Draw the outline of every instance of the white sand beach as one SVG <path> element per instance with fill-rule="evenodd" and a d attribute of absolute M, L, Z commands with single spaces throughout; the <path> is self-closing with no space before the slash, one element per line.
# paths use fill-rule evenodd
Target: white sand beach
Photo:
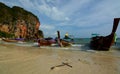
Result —
<path fill-rule="evenodd" d="M 48 48 L 32 47 L 18 46 L 7 44 L 0 44 L 0 74 L 120 74 L 120 56 L 115 53 L 118 51 L 113 50 L 107 51 L 97 51 L 93 52 L 77 51 L 69 51 L 69 49 L 67 50 L 61 50 L 53 48 Z M 67 63 L 67 65 L 63 65 L 63 63 Z"/>

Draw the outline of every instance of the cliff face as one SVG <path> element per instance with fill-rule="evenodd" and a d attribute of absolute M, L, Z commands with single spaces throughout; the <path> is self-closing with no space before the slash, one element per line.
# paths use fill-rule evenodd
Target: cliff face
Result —
<path fill-rule="evenodd" d="M 41 31 L 42 34 L 38 35 L 40 23 L 38 18 L 36 17 L 38 16 L 36 16 L 30 12 L 27 11 L 20 7 L 16 6 L 15 6 L 11 8 L 2 3 L 0 3 L 0 31 L 5 32 L 9 34 L 13 34 L 13 37 L 16 38 L 22 38 L 29 39 L 36 38 L 36 36 L 40 36 L 43 37 L 43 34 Z"/>

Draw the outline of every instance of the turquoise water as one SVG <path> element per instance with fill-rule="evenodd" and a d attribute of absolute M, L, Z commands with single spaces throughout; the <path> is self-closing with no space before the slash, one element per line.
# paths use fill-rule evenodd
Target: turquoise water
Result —
<path fill-rule="evenodd" d="M 81 44 L 90 43 L 91 38 L 74 38 L 74 43 L 77 44 Z M 120 38 L 117 38 L 117 42 L 116 43 L 120 44 Z"/>
<path fill-rule="evenodd" d="M 90 43 L 91 38 L 74 38 L 74 43 L 77 44 L 83 44 Z M 120 38 L 118 38 L 116 43 L 119 44 L 120 44 Z"/>
<path fill-rule="evenodd" d="M 74 38 L 73 41 L 74 44 L 72 46 L 74 50 L 75 48 L 79 50 L 80 49 L 89 49 L 89 45 L 91 40 L 90 38 Z M 37 45 L 37 42 L 35 43 L 28 42 L 24 43 L 11 43 L 0 41 L 1 45 L 2 43 L 7 44 L 14 44 L 20 46 L 33 46 Z M 114 48 L 120 49 L 120 38 L 118 38 L 117 41 L 116 45 L 113 45 Z"/>
<path fill-rule="evenodd" d="M 77 44 L 86 44 L 90 43 L 90 40 L 92 39 L 88 38 L 74 38 L 74 43 Z"/>
<path fill-rule="evenodd" d="M 120 38 L 117 38 L 117 43 L 120 43 Z"/>
<path fill-rule="evenodd" d="M 83 45 L 89 45 L 91 40 L 90 38 L 74 38 L 74 44 Z M 114 48 L 120 49 L 120 38 L 117 38 L 117 40 L 116 45 L 113 45 Z"/>

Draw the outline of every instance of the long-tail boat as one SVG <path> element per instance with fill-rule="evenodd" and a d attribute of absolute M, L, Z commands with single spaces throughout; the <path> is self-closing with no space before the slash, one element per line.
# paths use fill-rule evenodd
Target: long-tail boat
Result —
<path fill-rule="evenodd" d="M 111 34 L 107 36 L 100 36 L 92 37 L 91 40 L 90 44 L 90 48 L 96 50 L 101 50 L 108 51 L 114 42 L 114 36 L 118 26 L 120 19 L 120 18 L 114 18 L 113 27 Z"/>
<path fill-rule="evenodd" d="M 57 31 L 58 36 L 57 43 L 58 43 L 60 47 L 64 47 L 71 46 L 71 43 L 68 41 L 66 41 L 62 39 L 60 39 L 60 33 L 61 32 Z"/>
<path fill-rule="evenodd" d="M 42 38 L 44 39 L 39 39 L 38 42 L 40 46 L 50 46 L 55 43 L 55 40 L 54 39 L 46 38 Z"/>
<path fill-rule="evenodd" d="M 10 39 L 8 39 L 2 38 L 3 41 L 8 42 L 18 42 L 18 40 Z"/>

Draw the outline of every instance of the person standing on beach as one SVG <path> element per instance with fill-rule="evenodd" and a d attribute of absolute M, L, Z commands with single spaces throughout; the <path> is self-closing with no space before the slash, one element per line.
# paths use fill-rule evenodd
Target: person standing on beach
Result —
<path fill-rule="evenodd" d="M 114 37 L 114 44 L 116 45 L 117 38 L 117 34 L 115 32 Z"/>

